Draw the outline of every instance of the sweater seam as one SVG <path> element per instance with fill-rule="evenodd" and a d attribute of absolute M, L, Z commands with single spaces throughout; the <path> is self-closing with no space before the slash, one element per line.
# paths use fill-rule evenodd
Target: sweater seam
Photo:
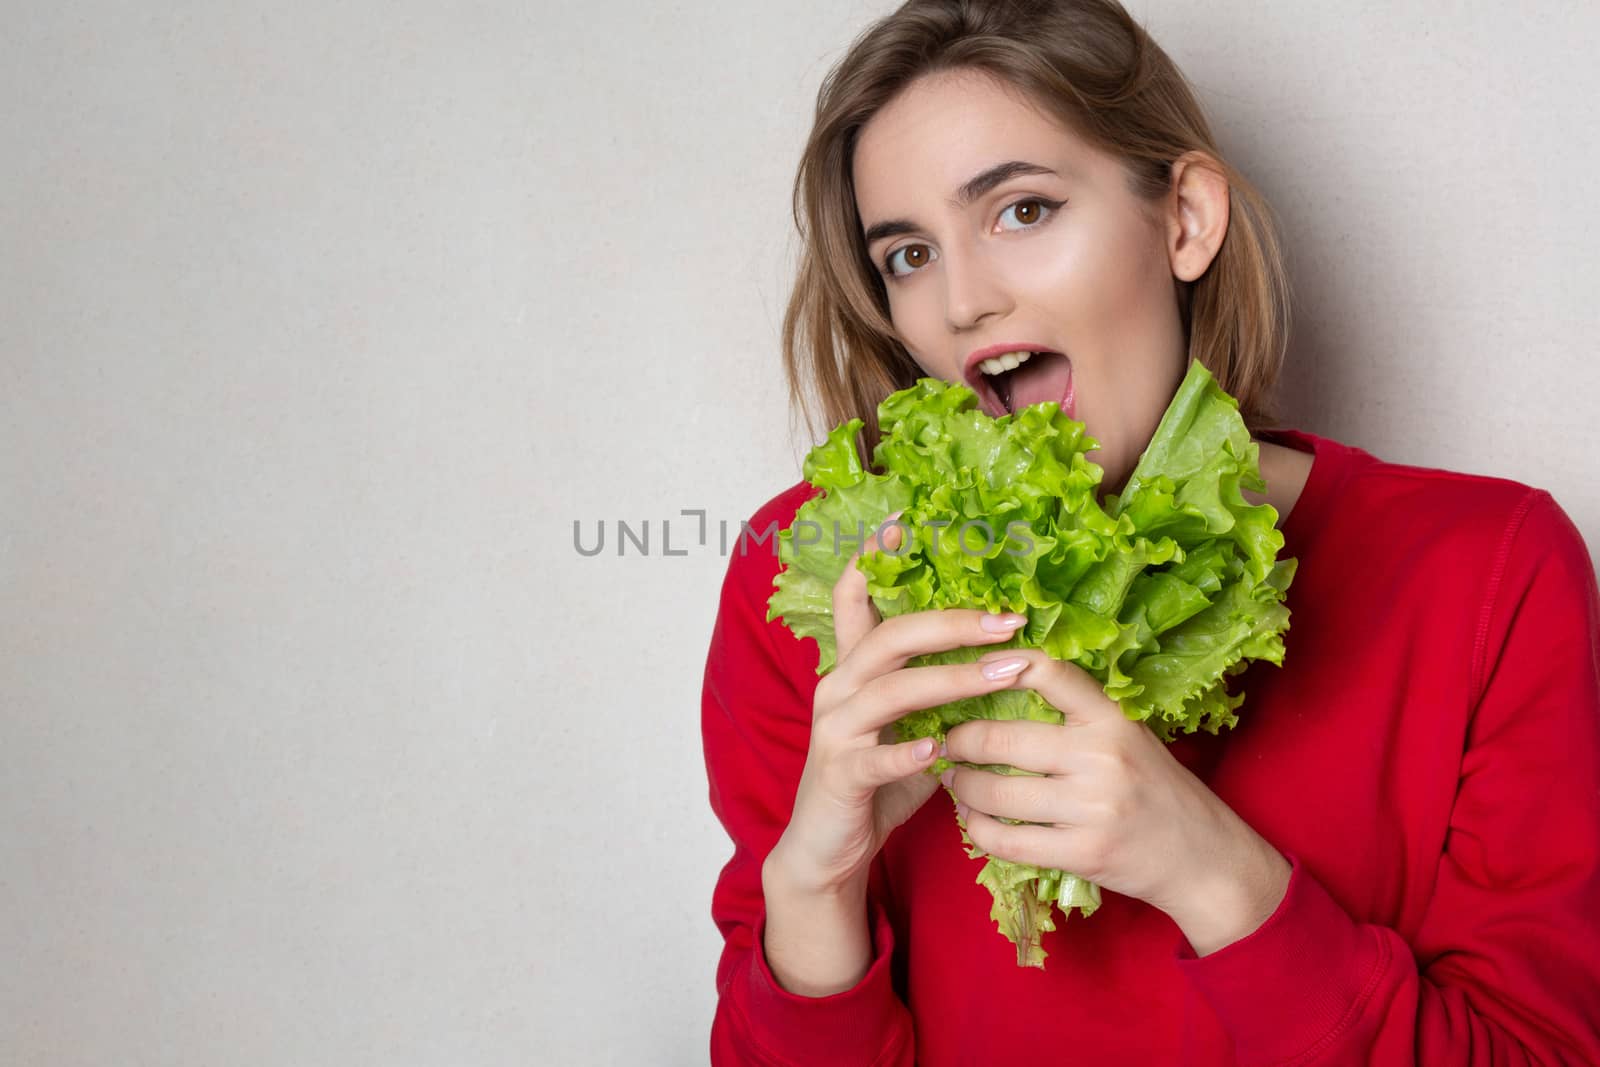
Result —
<path fill-rule="evenodd" d="M 1504 576 L 1512 547 L 1526 517 L 1542 490 L 1533 489 L 1519 501 L 1507 523 L 1497 547 L 1475 631 L 1471 663 L 1469 704 L 1467 709 L 1469 716 L 1482 698 L 1482 689 L 1486 680 L 1483 676 L 1487 668 L 1487 645 L 1494 609 L 1498 604 Z"/>
<path fill-rule="evenodd" d="M 879 1055 L 873 1060 L 872 1067 L 876 1067 L 891 1062 L 892 1058 L 897 1055 L 903 1042 L 897 1035 L 886 1047 L 881 1050 Z"/>
<path fill-rule="evenodd" d="M 1312 1061 L 1313 1057 L 1321 1053 L 1353 1026 L 1374 993 L 1393 956 L 1393 951 L 1388 939 L 1378 935 L 1378 957 L 1362 989 L 1336 1025 L 1311 1046 L 1283 1063 L 1282 1067 L 1299 1067 Z"/>
<path fill-rule="evenodd" d="M 776 1067 L 791 1067 L 792 1061 L 784 1057 L 776 1055 L 757 1035 L 757 1031 L 750 1016 L 744 1009 L 742 1005 L 735 1003 L 735 1008 L 743 1024 L 743 1029 L 749 1042 L 763 1059 Z M 750 966 L 755 966 L 753 959 Z"/>
<path fill-rule="evenodd" d="M 787 1056 L 777 1054 L 763 1041 L 757 1035 L 757 1030 L 750 1015 L 744 1010 L 744 1006 L 736 1000 L 731 1005 L 741 1022 L 745 1036 L 749 1043 L 764 1060 L 775 1067 L 793 1067 L 794 1061 Z M 886 1047 L 881 1049 L 871 1062 L 871 1067 L 878 1067 L 891 1061 L 903 1043 L 902 1035 L 896 1032 Z M 757 966 L 752 958 L 751 967 Z M 760 980 L 758 971 L 756 977 Z"/>

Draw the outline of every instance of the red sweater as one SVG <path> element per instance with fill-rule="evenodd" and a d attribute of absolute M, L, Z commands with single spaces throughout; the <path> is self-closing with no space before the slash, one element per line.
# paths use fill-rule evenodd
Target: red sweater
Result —
<path fill-rule="evenodd" d="M 1283 525 L 1285 555 L 1298 558 L 1284 668 L 1258 662 L 1234 682 L 1249 694 L 1233 732 L 1180 737 L 1173 753 L 1292 863 L 1287 896 L 1259 930 L 1201 959 L 1163 911 L 1108 891 L 1094 916 L 1073 918 L 1045 937 L 1046 969 L 1022 968 L 989 917 L 990 894 L 974 881 L 983 861 L 965 856 L 952 807 L 938 794 L 892 835 L 872 867 L 868 908 L 876 958 L 857 987 L 825 998 L 798 997 L 777 986 L 760 949 L 765 918 L 759 868 L 788 821 L 807 748 L 818 650 L 764 615 L 778 563 L 769 544 L 731 555 L 705 671 L 702 727 L 712 807 L 735 845 L 715 887 L 711 913 L 724 938 L 710 1048 L 714 1065 L 1231 1064 L 1600 1064 L 1600 595 L 1583 537 L 1548 493 L 1512 481 L 1390 464 L 1352 446 L 1294 430 L 1259 436 L 1316 455 L 1307 486 Z M 813 489 L 801 482 L 760 508 L 750 525 L 787 524 Z"/>

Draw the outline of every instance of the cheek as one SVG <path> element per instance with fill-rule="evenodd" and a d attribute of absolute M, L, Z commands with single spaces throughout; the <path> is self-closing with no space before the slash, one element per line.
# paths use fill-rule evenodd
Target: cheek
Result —
<path fill-rule="evenodd" d="M 1063 228 L 1054 239 L 1032 242 L 1011 259 L 1015 289 L 1077 329 L 1094 329 L 1096 323 L 1114 323 L 1123 318 L 1137 303 L 1143 266 L 1126 241 L 1126 236 L 1079 228 L 1070 232 Z"/>
<path fill-rule="evenodd" d="M 927 292 L 927 279 L 920 279 L 915 283 L 889 295 L 889 317 L 898 339 L 925 375 L 939 377 L 943 372 L 929 365 L 925 355 L 937 351 L 938 335 L 942 320 L 940 311 Z"/>

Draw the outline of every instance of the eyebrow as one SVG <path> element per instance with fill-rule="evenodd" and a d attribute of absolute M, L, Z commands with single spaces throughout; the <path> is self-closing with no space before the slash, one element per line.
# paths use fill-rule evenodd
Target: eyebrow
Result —
<path fill-rule="evenodd" d="M 973 201 L 1011 178 L 1024 175 L 1047 175 L 1060 177 L 1056 171 L 1038 164 L 1017 160 L 995 164 L 976 175 L 960 187 L 953 203 L 957 208 L 965 208 Z M 876 223 L 865 232 L 864 239 L 868 247 L 877 240 L 916 231 L 919 227 L 909 219 L 899 218 Z"/>

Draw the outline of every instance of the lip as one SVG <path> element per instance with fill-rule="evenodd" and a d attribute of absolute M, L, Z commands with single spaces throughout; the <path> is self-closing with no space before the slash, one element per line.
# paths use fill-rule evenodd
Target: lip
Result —
<path fill-rule="evenodd" d="M 1039 352 L 1041 351 L 1064 355 L 1044 345 L 1031 342 L 1016 342 L 995 344 L 972 352 L 966 359 L 964 365 L 964 376 L 969 384 L 973 381 L 979 364 L 984 360 L 1010 352 L 1021 351 Z"/>
<path fill-rule="evenodd" d="M 993 344 L 974 351 L 967 356 L 964 365 L 963 374 L 966 384 L 979 394 L 980 398 L 994 395 L 993 387 L 984 382 L 979 365 L 982 361 L 1005 353 L 1018 351 L 1045 352 L 1059 355 L 1068 360 L 1070 370 L 1071 360 L 1069 356 L 1045 345 L 1026 341 Z M 1063 411 L 1070 417 L 1075 417 L 1075 412 L 1067 410 L 1067 405 L 1071 405 L 1075 389 L 1069 384 L 1067 396 L 1064 400 Z"/>

